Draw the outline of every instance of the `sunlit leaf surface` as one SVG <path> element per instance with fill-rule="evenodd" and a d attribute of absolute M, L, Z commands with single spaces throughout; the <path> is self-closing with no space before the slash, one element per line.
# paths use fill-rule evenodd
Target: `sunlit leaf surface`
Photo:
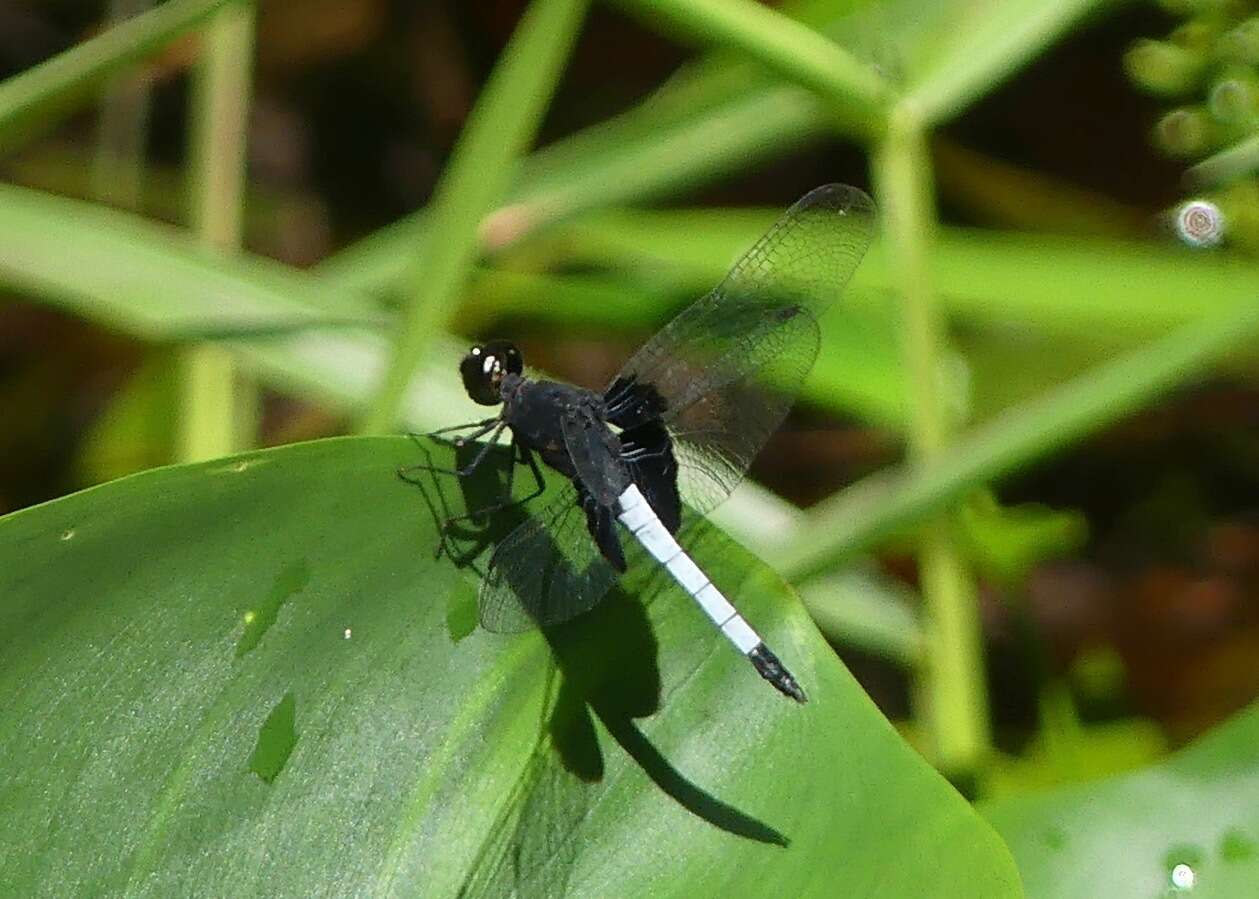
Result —
<path fill-rule="evenodd" d="M 405 483 L 395 469 L 423 459 L 420 446 L 400 438 L 332 440 L 146 473 L 0 519 L 0 808 L 0 881 L 15 894 L 278 895 L 573 896 L 1018 896 L 1017 875 L 996 834 L 897 735 L 829 650 L 782 582 L 713 530 L 696 536 L 694 554 L 763 632 L 811 694 L 808 706 L 787 702 L 761 681 L 658 570 L 639 569 L 595 613 L 551 633 L 504 638 L 473 629 L 475 574 L 435 555 L 437 482 Z M 451 549 L 474 556 L 484 533 L 470 526 Z M 472 502 L 496 489 L 492 477 L 465 486 Z M 455 512 L 465 499 L 448 480 L 444 497 Z"/>

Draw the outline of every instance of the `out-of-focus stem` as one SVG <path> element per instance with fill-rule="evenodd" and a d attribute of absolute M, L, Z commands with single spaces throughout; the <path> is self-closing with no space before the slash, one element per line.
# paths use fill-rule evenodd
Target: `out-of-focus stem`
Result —
<path fill-rule="evenodd" d="M 246 165 L 246 143 L 251 90 L 255 14 L 254 3 L 244 0 L 221 9 L 203 32 L 203 50 L 194 81 L 193 132 L 190 196 L 192 225 L 207 250 L 232 252 L 241 246 Z M 192 461 L 224 455 L 249 442 L 257 407 L 254 389 L 238 382 L 229 351 L 211 343 L 185 349 L 180 361 L 181 413 L 176 450 L 180 461 Z"/>
<path fill-rule="evenodd" d="M 92 193 L 94 197 L 113 206 L 134 211 L 140 208 L 151 92 L 149 82 L 137 69 L 114 77 L 104 95 L 99 118 L 95 156 L 92 172 Z M 154 0 L 111 0 L 109 14 L 111 23 L 123 21 L 147 11 Z"/>
<path fill-rule="evenodd" d="M 893 270 L 898 272 L 903 314 L 904 359 L 907 369 L 911 411 L 909 449 L 912 463 L 928 465 L 946 451 L 951 427 L 939 380 L 945 328 L 929 273 L 929 255 L 935 227 L 931 161 L 925 131 L 912 106 L 903 103 L 896 108 L 874 159 L 875 178 Z M 921 531 L 919 563 L 924 609 L 925 656 L 915 682 L 915 697 L 933 761 L 943 772 L 954 778 L 969 778 L 986 753 L 990 739 L 974 580 L 957 546 L 952 516 L 945 512 Z"/>

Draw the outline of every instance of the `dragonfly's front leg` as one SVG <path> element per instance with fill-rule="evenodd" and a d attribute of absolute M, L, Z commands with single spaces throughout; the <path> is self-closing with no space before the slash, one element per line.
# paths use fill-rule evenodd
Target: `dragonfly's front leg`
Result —
<path fill-rule="evenodd" d="M 412 472 L 421 471 L 465 477 L 473 473 L 485 459 L 496 444 L 498 438 L 507 423 L 498 417 L 468 424 L 449 427 L 423 435 L 408 435 L 418 444 L 420 437 L 431 439 L 449 446 L 460 448 L 492 431 L 490 438 L 467 466 L 452 469 L 420 463 L 399 469 L 399 476 L 408 481 L 412 480 L 409 476 Z M 475 429 L 473 433 L 451 440 L 439 435 L 466 429 Z"/>
<path fill-rule="evenodd" d="M 485 433 L 501 420 L 498 415 L 487 419 L 445 427 L 422 435 L 411 435 L 413 438 L 419 436 L 430 438 L 442 443 L 458 445 L 463 445 L 468 440 Z M 440 435 L 461 431 L 477 429 L 476 435 L 462 437 L 451 440 Z"/>

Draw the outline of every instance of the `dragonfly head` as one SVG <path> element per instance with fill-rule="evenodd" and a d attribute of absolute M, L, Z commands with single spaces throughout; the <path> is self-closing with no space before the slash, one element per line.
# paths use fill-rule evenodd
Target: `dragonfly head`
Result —
<path fill-rule="evenodd" d="M 506 374 L 521 374 L 523 370 L 522 356 L 514 344 L 504 340 L 494 340 L 481 344 L 474 345 L 464 357 L 460 365 L 460 370 L 465 389 L 472 400 L 483 405 L 496 405 L 502 402 L 501 385 Z"/>

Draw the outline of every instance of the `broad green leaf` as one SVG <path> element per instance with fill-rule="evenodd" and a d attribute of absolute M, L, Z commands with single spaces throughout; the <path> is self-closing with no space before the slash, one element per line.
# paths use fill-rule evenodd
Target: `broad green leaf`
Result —
<path fill-rule="evenodd" d="M 1259 707 L 1253 707 L 1162 763 L 1135 773 L 1051 792 L 988 802 L 982 809 L 1006 839 L 1017 859 L 1029 896 L 1046 899 L 1101 895 L 1117 899 L 1188 895 L 1198 899 L 1252 896 L 1259 881 Z"/>
<path fill-rule="evenodd" d="M 260 257 L 218 255 L 200 248 L 178 232 L 123 212 L 8 185 L 0 185 L 0 281 L 26 291 L 81 316 L 153 341 L 281 331 L 318 325 L 376 321 L 382 317 L 371 308 L 330 290 L 316 278 Z"/>
<path fill-rule="evenodd" d="M 782 582 L 712 529 L 695 533 L 692 551 L 794 669 L 812 698 L 801 707 L 773 692 L 654 567 L 637 568 L 596 612 L 549 633 L 505 637 L 471 630 L 475 577 L 433 554 L 439 539 L 425 496 L 437 503 L 436 482 L 404 483 L 394 471 L 425 456 L 418 445 L 398 437 L 325 441 L 144 473 L 0 519 L 0 732 L 5 734 L 0 781 L 0 815 L 0 880 L 14 894 L 298 895 L 639 896 L 1017 896 L 1019 882 L 1002 844 L 970 807 L 899 738 L 833 655 Z M 496 489 L 489 476 L 464 483 L 470 498 Z M 460 491 L 445 482 L 445 497 L 457 508 Z"/>

